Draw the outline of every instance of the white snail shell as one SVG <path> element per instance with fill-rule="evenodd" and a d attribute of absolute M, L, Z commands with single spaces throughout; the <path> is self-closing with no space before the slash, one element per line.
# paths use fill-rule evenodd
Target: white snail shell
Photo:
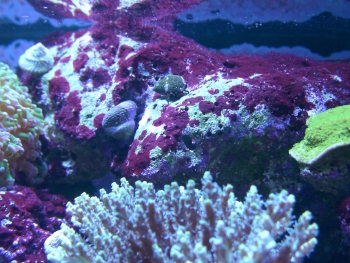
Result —
<path fill-rule="evenodd" d="M 26 50 L 24 54 L 22 54 L 19 60 L 19 67 L 23 70 L 32 74 L 42 74 L 47 72 L 52 68 L 54 63 L 54 59 L 52 55 L 48 49 L 40 43 L 37 43 L 37 44 L 33 46 Z"/>

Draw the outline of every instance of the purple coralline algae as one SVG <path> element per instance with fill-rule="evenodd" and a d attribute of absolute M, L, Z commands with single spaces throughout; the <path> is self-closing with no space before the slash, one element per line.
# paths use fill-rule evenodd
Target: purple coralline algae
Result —
<path fill-rule="evenodd" d="M 271 176 L 286 175 L 295 173 L 294 167 L 285 167 L 293 163 L 285 153 L 304 132 L 305 121 L 308 116 L 340 104 L 348 104 L 347 91 L 349 87 L 349 78 L 346 72 L 350 70 L 348 62 L 329 62 L 311 61 L 289 55 L 271 54 L 266 56 L 235 56 L 226 61 L 221 58 L 223 62 L 213 74 L 209 74 L 195 83 L 191 76 L 196 70 L 183 74 L 190 84 L 189 94 L 168 105 L 164 100 L 154 99 L 146 109 L 123 167 L 124 174 L 139 177 L 143 177 L 153 181 L 168 180 L 173 176 L 194 175 L 209 169 L 220 178 L 230 174 L 230 181 L 235 180 L 235 186 L 239 185 L 242 177 L 247 181 L 257 179 L 257 176 L 264 174 L 264 182 L 271 184 Z M 221 57 L 212 55 L 213 65 L 218 64 Z M 342 81 L 334 80 L 335 73 Z M 235 178 L 231 174 L 238 174 Z"/>
<path fill-rule="evenodd" d="M 0 192 L 0 262 L 48 262 L 45 255 L 43 245 L 45 241 L 51 234 L 59 229 L 63 218 L 65 217 L 65 208 L 67 201 L 63 196 L 51 194 L 46 190 L 34 190 L 31 188 L 23 186 L 15 186 L 14 189 L 6 192 Z"/>
<path fill-rule="evenodd" d="M 348 92 L 350 88 L 349 61 L 317 61 L 286 54 L 271 53 L 266 55 L 225 55 L 211 51 L 180 35 L 172 27 L 173 16 L 202 1 L 179 1 L 175 4 L 169 1 L 137 1 L 127 4 L 122 1 L 99 1 L 79 6 L 75 1 L 65 1 L 63 7 L 55 1 L 30 1 L 38 11 L 55 18 L 77 18 L 95 21 L 90 28 L 77 32 L 51 36 L 41 41 L 54 54 L 55 62 L 53 69 L 46 73 L 37 84 L 37 90 L 41 93 L 38 100 L 52 115 L 53 135 L 49 138 L 48 147 L 56 149 L 46 156 L 49 163 L 49 178 L 70 182 L 100 177 L 111 170 L 133 179 L 144 179 L 156 182 L 169 182 L 175 178 L 199 177 L 208 169 L 221 182 L 231 182 L 237 187 L 255 184 L 274 190 L 289 186 L 299 180 L 294 177 L 299 173 L 298 164 L 287 154 L 292 145 L 303 138 L 306 119 L 310 116 L 334 107 L 350 103 Z M 115 105 L 128 100 L 137 104 L 136 130 L 135 137 L 126 153 L 122 153 L 116 141 L 102 132 L 102 119 Z M 187 93 L 177 100 L 168 102 L 153 90 L 158 80 L 170 74 L 181 76 L 187 85 Z"/>

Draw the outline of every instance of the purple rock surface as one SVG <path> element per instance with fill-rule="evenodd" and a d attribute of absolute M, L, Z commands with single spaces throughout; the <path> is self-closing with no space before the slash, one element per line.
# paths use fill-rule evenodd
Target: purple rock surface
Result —
<path fill-rule="evenodd" d="M 242 180 L 257 184 L 263 182 L 271 188 L 274 180 L 283 188 L 290 183 L 291 175 L 299 173 L 288 152 L 294 143 L 302 139 L 305 127 L 305 121 L 310 115 L 341 104 L 350 103 L 347 93 L 350 87 L 350 80 L 347 73 L 350 69 L 348 62 L 327 62 L 308 60 L 290 55 L 272 54 L 261 56 L 251 56 L 241 55 L 226 57 L 210 53 L 211 63 L 208 67 L 206 76 L 199 77 L 201 68 L 206 63 L 195 63 L 189 72 L 180 72 L 188 83 L 190 93 L 177 101 L 169 104 L 165 100 L 155 96 L 153 101 L 147 107 L 123 166 L 123 173 L 129 175 L 154 181 L 171 179 L 175 176 L 198 175 L 209 169 L 221 180 L 225 177 L 237 187 Z M 197 58 L 204 59 L 205 53 L 201 56 L 197 53 Z M 189 54 L 198 49 L 194 47 L 192 52 L 187 48 Z M 337 76 L 342 81 L 337 81 Z M 280 175 L 284 178 L 277 179 Z"/>
<path fill-rule="evenodd" d="M 298 164 L 288 155 L 288 150 L 303 137 L 306 119 L 311 115 L 339 105 L 348 104 L 350 100 L 348 93 L 350 86 L 349 61 L 318 61 L 285 54 L 272 53 L 265 55 L 226 55 L 208 50 L 174 31 L 171 24 L 176 14 L 202 1 L 179 1 L 175 6 L 168 2 L 136 1 L 127 7 L 122 1 L 109 1 L 105 0 L 83 7 L 68 8 L 73 2 L 67 1 L 67 8 L 51 7 L 50 14 L 54 17 L 80 18 L 95 21 L 91 28 L 75 33 L 66 33 L 46 38 L 42 41 L 55 55 L 55 67 L 37 83 L 38 102 L 47 107 L 48 112 L 53 111 L 52 122 L 57 126 L 48 142 L 49 179 L 70 182 L 101 177 L 110 170 L 133 179 L 144 179 L 156 182 L 168 182 L 176 178 L 200 177 L 206 169 L 223 182 L 228 181 L 242 187 L 254 183 L 275 190 L 297 184 L 299 171 Z M 134 139 L 129 148 L 120 150 L 117 142 L 105 134 L 101 128 L 101 123 L 104 116 L 112 107 L 126 100 L 136 101 L 138 109 L 138 123 Z M 167 103 L 166 99 L 152 90 L 157 80 L 169 73 L 182 76 L 187 84 L 189 93 L 178 100 Z M 50 1 L 31 2 L 39 12 L 43 4 L 50 6 Z"/>
<path fill-rule="evenodd" d="M 34 190 L 31 188 L 23 186 L 16 186 L 13 190 L 0 193 L 0 262 L 24 262 L 28 263 L 37 262 L 48 262 L 45 255 L 43 246 L 44 242 L 51 234 L 59 229 L 63 218 L 65 217 L 65 206 L 67 201 L 63 196 L 51 194 L 46 190 Z"/>

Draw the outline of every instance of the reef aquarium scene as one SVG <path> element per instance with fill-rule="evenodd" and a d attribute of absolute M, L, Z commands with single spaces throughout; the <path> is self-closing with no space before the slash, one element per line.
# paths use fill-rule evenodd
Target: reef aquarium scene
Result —
<path fill-rule="evenodd" d="M 350 0 L 0 0 L 0 263 L 317 263 L 350 263 Z"/>

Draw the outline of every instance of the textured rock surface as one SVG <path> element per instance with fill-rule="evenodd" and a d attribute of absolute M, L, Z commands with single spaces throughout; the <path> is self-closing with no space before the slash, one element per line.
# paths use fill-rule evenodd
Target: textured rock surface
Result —
<path fill-rule="evenodd" d="M 76 33 L 63 34 L 53 42 L 50 38 L 45 44 L 55 51 L 57 61 L 53 69 L 45 75 L 39 84 L 42 105 L 53 103 L 54 120 L 58 128 L 56 137 L 50 140 L 51 147 L 65 148 L 65 152 L 58 150 L 55 156 L 49 156 L 52 177 L 58 177 L 65 181 L 70 181 L 100 177 L 111 167 L 113 171 L 135 179 L 141 178 L 157 182 L 192 176 L 199 176 L 208 169 L 221 181 L 230 181 L 241 186 L 253 183 L 275 190 L 276 182 L 280 187 L 289 186 L 298 187 L 299 168 L 288 154 L 288 150 L 303 137 L 306 119 L 311 115 L 339 105 L 348 104 L 350 100 L 347 94 L 350 84 L 349 74 L 350 67 L 348 62 L 315 61 L 286 54 L 270 54 L 263 56 L 234 55 L 228 56 L 212 52 L 177 34 L 171 27 L 172 16 L 168 15 L 169 4 L 164 3 L 155 5 L 145 0 L 132 6 L 125 12 L 116 3 L 105 1 L 90 9 L 90 18 L 98 22 L 89 29 Z M 103 116 L 115 105 L 130 99 L 137 103 L 139 120 L 136 134 L 125 159 L 125 149 L 118 151 L 113 141 L 100 133 Z M 170 73 L 184 77 L 189 94 L 169 104 L 152 91 L 156 81 Z M 179 2 L 172 13 L 186 9 L 190 5 Z M 88 152 L 97 158 L 93 165 L 85 160 Z M 114 7 L 116 12 L 108 12 Z M 129 32 L 128 37 L 121 32 Z"/>
<path fill-rule="evenodd" d="M 152 181 L 166 180 L 176 175 L 180 177 L 197 174 L 208 168 L 221 180 L 235 180 L 235 186 L 250 180 L 273 187 L 273 181 L 288 184 L 296 180 L 292 176 L 299 173 L 296 164 L 288 155 L 288 151 L 292 146 L 304 133 L 305 121 L 308 116 L 334 106 L 341 101 L 345 104 L 350 102 L 346 95 L 350 84 L 347 72 L 350 68 L 347 62 L 338 64 L 331 62 L 307 61 L 301 58 L 285 55 L 271 54 L 267 56 L 245 56 L 241 55 L 231 58 L 230 64 L 226 63 L 215 73 L 189 86 L 189 94 L 168 105 L 164 100 L 156 99 L 149 104 L 141 121 L 123 168 L 125 174 L 137 177 L 144 177 Z M 340 74 L 343 82 L 335 81 L 332 72 Z M 233 173 L 238 176 L 226 176 Z M 325 73 L 324 68 L 330 71 Z"/>
<path fill-rule="evenodd" d="M 145 100 L 148 96 L 148 83 L 155 83 L 156 79 L 168 73 L 171 60 L 161 62 L 160 52 L 167 47 L 158 45 L 171 35 L 167 30 L 155 25 L 155 21 L 170 30 L 173 15 L 167 16 L 170 10 L 175 13 L 184 10 L 198 1 L 179 2 L 176 6 L 170 7 L 168 2 L 154 4 L 147 1 L 134 5 L 125 12 L 125 3 L 117 1 L 105 1 L 90 6 L 90 11 L 76 12 L 76 17 L 97 21 L 90 29 L 74 33 L 67 33 L 41 41 L 55 54 L 55 64 L 52 70 L 45 74 L 40 81 L 34 81 L 37 87 L 33 91 L 34 96 L 47 112 L 47 118 L 52 127 L 47 145 L 47 149 L 56 149 L 49 152 L 46 157 L 49 163 L 49 179 L 73 182 L 83 179 L 91 179 L 105 175 L 108 171 L 113 159 L 113 166 L 117 165 L 125 154 L 115 153 L 118 146 L 115 141 L 100 131 L 104 115 L 114 106 L 123 101 L 131 99 L 136 101 L 139 110 L 138 115 L 145 109 Z M 66 9 L 57 9 L 49 0 L 32 3 L 39 11 L 42 6 L 48 6 L 53 17 L 72 17 Z M 33 83 L 32 79 L 22 73 L 22 80 L 26 83 Z M 149 56 L 154 53 L 159 58 L 154 61 L 149 60 Z M 96 156 L 95 160 L 90 160 L 90 155 Z M 131 32 L 129 36 L 125 36 L 125 31 Z M 149 41 L 155 35 L 155 40 Z M 40 10 L 45 14 L 45 10 Z"/>
<path fill-rule="evenodd" d="M 65 207 L 67 200 L 63 197 L 59 195 L 54 195 L 45 190 L 34 190 L 30 188 L 22 186 L 16 186 L 12 191 L 0 192 L 0 219 L 1 223 L 0 230 L 0 262 L 47 262 L 43 246 L 44 242 L 52 233 L 60 228 L 62 219 L 65 215 Z"/>

